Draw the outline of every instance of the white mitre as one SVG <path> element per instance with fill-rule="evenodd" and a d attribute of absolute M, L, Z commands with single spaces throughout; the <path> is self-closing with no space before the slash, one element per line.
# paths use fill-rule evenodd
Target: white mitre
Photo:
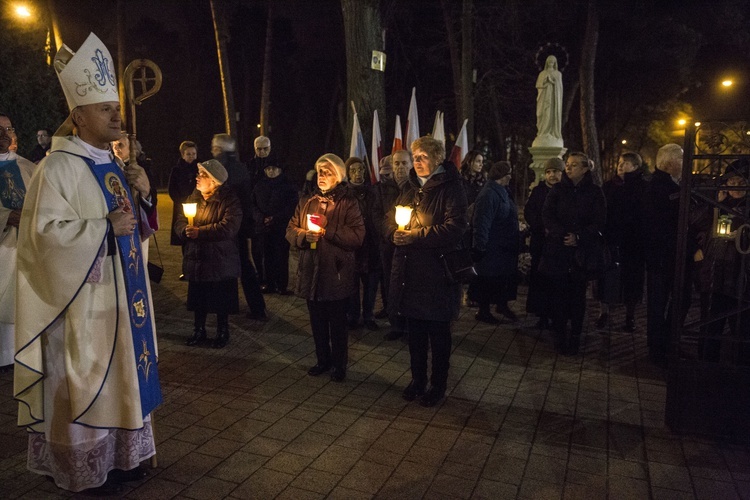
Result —
<path fill-rule="evenodd" d="M 67 101 L 68 106 L 71 111 L 76 107 L 86 105 L 107 102 L 119 101 L 116 78 L 111 54 L 102 41 L 95 34 L 91 33 L 76 53 L 64 44 L 57 53 L 53 64 Z"/>

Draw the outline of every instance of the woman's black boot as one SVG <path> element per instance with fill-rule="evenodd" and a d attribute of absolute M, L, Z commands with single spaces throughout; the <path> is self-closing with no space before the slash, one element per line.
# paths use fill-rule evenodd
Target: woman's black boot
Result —
<path fill-rule="evenodd" d="M 184 343 L 188 346 L 193 346 L 200 343 L 204 342 L 206 338 L 206 331 L 205 327 L 195 327 L 193 335 Z"/>
<path fill-rule="evenodd" d="M 217 335 L 213 342 L 212 348 L 221 348 L 225 347 L 228 343 L 229 339 L 229 331 L 228 326 L 219 326 L 217 329 Z"/>

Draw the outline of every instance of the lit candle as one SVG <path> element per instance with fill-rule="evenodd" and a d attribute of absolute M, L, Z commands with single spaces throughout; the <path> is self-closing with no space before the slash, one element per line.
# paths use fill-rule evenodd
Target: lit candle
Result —
<path fill-rule="evenodd" d="M 395 219 L 398 226 L 398 230 L 405 230 L 406 225 L 410 222 L 413 209 L 409 206 L 399 206 L 401 205 L 395 207 Z"/>
<path fill-rule="evenodd" d="M 196 214 L 197 210 L 197 203 L 182 203 L 183 211 L 188 220 L 188 223 L 191 227 L 193 224 L 193 220 Z"/>
<path fill-rule="evenodd" d="M 320 232 L 322 228 L 317 224 L 320 220 L 320 216 L 317 214 L 307 214 L 307 221 L 308 229 L 315 232 Z M 310 245 L 311 249 L 316 249 L 317 245 L 317 242 L 311 242 Z"/>

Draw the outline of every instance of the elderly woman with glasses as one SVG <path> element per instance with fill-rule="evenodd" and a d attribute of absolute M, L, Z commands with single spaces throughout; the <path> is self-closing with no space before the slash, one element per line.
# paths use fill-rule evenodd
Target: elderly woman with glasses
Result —
<path fill-rule="evenodd" d="M 554 297 L 552 308 L 552 315 L 556 350 L 565 356 L 578 354 L 585 312 L 587 282 L 591 278 L 581 266 L 581 261 L 599 249 L 606 217 L 606 204 L 604 195 L 600 187 L 594 184 L 591 172 L 591 163 L 584 153 L 571 153 L 567 159 L 561 181 L 552 187 L 545 201 L 542 215 L 546 236 L 544 251 L 539 270 L 548 278 L 550 297 Z M 567 322 L 570 321 L 570 329 L 566 334 Z"/>
<path fill-rule="evenodd" d="M 461 287 L 448 279 L 440 256 L 457 248 L 468 226 L 466 195 L 460 174 L 453 163 L 445 160 L 445 151 L 443 143 L 430 137 L 421 137 L 412 143 L 413 167 L 395 205 L 408 205 L 413 209 L 409 223 L 400 230 L 395 220 L 395 208 L 390 210 L 384 222 L 384 236 L 395 245 L 389 293 L 389 314 L 406 318 L 409 335 L 412 380 L 402 393 L 405 400 L 412 401 L 419 397 L 421 406 L 433 407 L 444 398 L 447 386 L 451 340 L 450 322 L 459 314 Z M 431 387 L 427 390 L 427 369 L 428 351 L 431 346 L 432 354 Z"/>
<path fill-rule="evenodd" d="M 351 296 L 355 293 L 357 285 L 355 271 L 355 251 L 364 243 L 365 227 L 357 199 L 352 196 L 346 182 L 346 170 L 344 162 L 337 155 L 329 153 L 322 156 L 314 163 L 317 174 L 317 189 L 299 201 L 295 212 L 286 229 L 286 240 L 298 251 L 299 257 L 295 294 L 307 301 L 315 347 L 317 363 L 307 371 L 311 377 L 330 372 L 331 381 L 338 382 L 345 380 L 348 355 L 347 307 Z"/>
<path fill-rule="evenodd" d="M 196 189 L 185 203 L 197 203 L 196 215 L 191 225 L 183 214 L 176 220 L 175 231 L 185 243 L 183 262 L 183 272 L 188 281 L 187 309 L 194 312 L 194 333 L 186 342 L 189 347 L 204 342 L 206 338 L 205 322 L 209 313 L 217 314 L 217 334 L 212 344 L 213 348 L 224 348 L 229 340 L 228 315 L 239 312 L 238 281 L 240 274 L 239 251 L 237 245 L 237 236 L 242 220 L 242 210 L 240 201 L 233 190 L 224 185 L 228 177 L 227 171 L 219 161 L 213 159 L 198 164 L 198 173 L 196 179 Z"/>

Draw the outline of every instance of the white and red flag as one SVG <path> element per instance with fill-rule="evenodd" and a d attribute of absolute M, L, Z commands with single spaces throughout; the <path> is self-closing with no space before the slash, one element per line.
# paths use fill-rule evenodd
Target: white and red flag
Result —
<path fill-rule="evenodd" d="M 406 140 L 404 145 L 407 150 L 411 150 L 411 145 L 416 139 L 420 137 L 418 115 L 416 97 L 416 89 L 415 86 L 412 90 L 412 94 L 408 114 L 407 121 Z"/>
<path fill-rule="evenodd" d="M 353 127 L 350 145 L 350 150 L 349 157 L 356 157 L 362 160 L 369 171 L 369 160 L 364 139 L 362 133 L 358 118 L 358 116 L 353 100 L 351 104 L 354 111 L 353 122 Z"/>
<path fill-rule="evenodd" d="M 373 125 L 372 130 L 371 153 L 370 178 L 373 185 L 380 180 L 379 168 L 380 160 L 382 157 L 382 137 L 381 137 L 379 121 L 377 110 L 373 111 Z"/>
<path fill-rule="evenodd" d="M 446 140 L 444 126 L 444 115 L 441 111 L 437 111 L 433 128 L 432 133 L 432 137 L 442 142 L 444 147 L 445 147 Z"/>
<path fill-rule="evenodd" d="M 391 154 L 396 151 L 400 150 L 404 150 L 402 130 L 400 119 L 400 115 L 396 115 L 396 118 L 394 134 L 394 138 L 392 146 Z"/>
<path fill-rule="evenodd" d="M 460 170 L 462 162 L 469 152 L 466 126 L 469 119 L 465 119 L 451 152 L 450 159 L 456 166 Z"/>

